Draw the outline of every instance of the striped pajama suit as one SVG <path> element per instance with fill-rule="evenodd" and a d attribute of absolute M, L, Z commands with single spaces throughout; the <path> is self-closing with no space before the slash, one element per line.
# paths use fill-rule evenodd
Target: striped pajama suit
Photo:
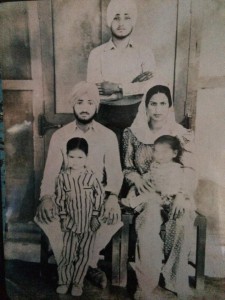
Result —
<path fill-rule="evenodd" d="M 82 285 L 85 276 L 88 268 L 88 263 L 93 250 L 94 232 L 91 231 L 90 222 L 93 215 L 98 215 L 104 198 L 104 193 L 101 185 L 91 170 L 85 168 L 78 172 L 69 169 L 59 174 L 56 185 L 56 204 L 58 208 L 60 218 L 66 218 L 67 229 L 64 233 L 63 242 L 63 249 L 58 267 L 59 281 L 60 285 L 65 284 L 69 285 L 70 283 Z"/>

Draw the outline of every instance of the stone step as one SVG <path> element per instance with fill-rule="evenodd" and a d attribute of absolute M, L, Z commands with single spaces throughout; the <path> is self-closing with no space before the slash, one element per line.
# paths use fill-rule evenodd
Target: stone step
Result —
<path fill-rule="evenodd" d="M 30 262 L 40 262 L 40 254 L 41 248 L 40 243 L 34 243 L 30 241 L 26 241 L 18 240 L 19 241 L 13 240 L 6 240 L 4 244 L 4 256 L 6 260 L 20 260 Z"/>
<path fill-rule="evenodd" d="M 6 260 L 12 259 L 16 259 L 24 261 L 33 262 L 40 262 L 40 252 L 41 248 L 40 244 L 41 240 L 41 231 L 39 227 L 33 222 L 26 223 L 11 223 L 7 225 L 7 230 L 5 234 L 4 249 L 4 255 Z"/>

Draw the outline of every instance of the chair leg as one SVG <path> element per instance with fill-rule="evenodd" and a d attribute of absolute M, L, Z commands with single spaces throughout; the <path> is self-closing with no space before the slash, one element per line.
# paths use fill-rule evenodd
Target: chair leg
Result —
<path fill-rule="evenodd" d="M 43 232 L 41 235 L 41 249 L 40 266 L 40 276 L 43 277 L 47 274 L 48 270 L 48 266 L 49 250 L 49 241 L 47 237 Z"/>
<path fill-rule="evenodd" d="M 122 216 L 122 220 L 124 224 L 122 228 L 116 234 L 113 239 L 112 246 L 112 285 L 117 286 L 126 287 L 127 283 L 127 274 L 128 254 L 129 232 L 129 225 L 131 224 L 133 215 L 128 214 L 123 214 Z"/>
<path fill-rule="evenodd" d="M 195 226 L 197 226 L 197 236 L 196 255 L 196 270 L 195 274 L 196 284 L 196 289 L 200 290 L 204 290 L 205 281 L 205 277 L 204 273 L 205 269 L 205 256 L 206 236 L 206 232 L 207 222 L 205 217 L 199 214 L 197 215 L 195 222 Z"/>

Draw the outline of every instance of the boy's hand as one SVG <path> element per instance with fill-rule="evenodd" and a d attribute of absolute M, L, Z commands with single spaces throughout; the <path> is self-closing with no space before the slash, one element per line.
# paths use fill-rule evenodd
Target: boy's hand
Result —
<path fill-rule="evenodd" d="M 67 218 L 61 218 L 60 220 L 61 228 L 62 232 L 64 232 L 68 231 L 67 226 Z"/>
<path fill-rule="evenodd" d="M 94 232 L 95 232 L 99 229 L 100 225 L 101 225 L 97 216 L 92 216 L 90 223 L 91 230 Z"/>

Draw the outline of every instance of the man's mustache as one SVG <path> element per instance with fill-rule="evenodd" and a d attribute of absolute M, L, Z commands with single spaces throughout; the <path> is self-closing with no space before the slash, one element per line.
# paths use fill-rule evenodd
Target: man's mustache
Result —
<path fill-rule="evenodd" d="M 91 115 L 87 112 L 81 112 L 80 115 L 84 114 L 87 115 Z"/>

